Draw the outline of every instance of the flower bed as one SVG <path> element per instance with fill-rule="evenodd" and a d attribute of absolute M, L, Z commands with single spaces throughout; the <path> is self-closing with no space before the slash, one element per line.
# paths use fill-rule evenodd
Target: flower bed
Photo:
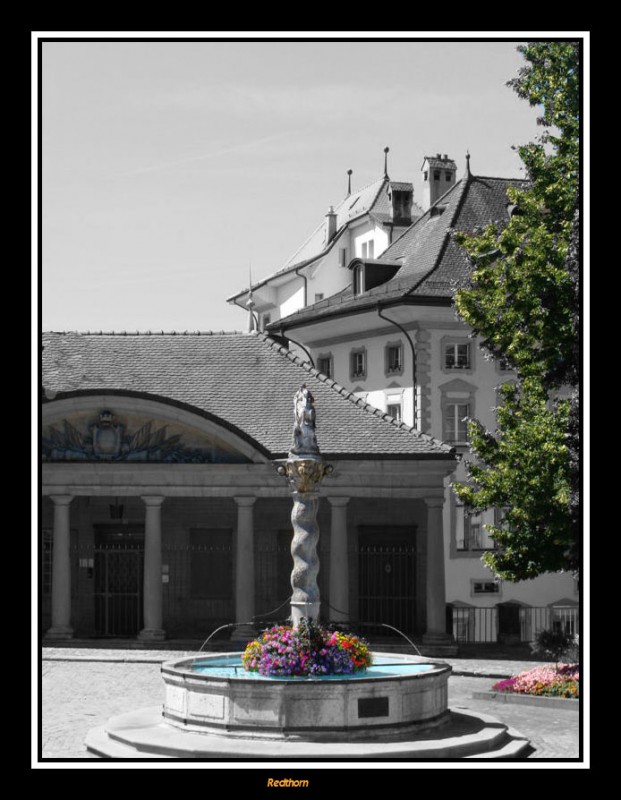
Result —
<path fill-rule="evenodd" d="M 328 630 L 314 623 L 303 620 L 297 628 L 282 625 L 273 627 L 267 630 L 257 639 L 248 644 L 242 658 L 243 667 L 248 671 L 254 671 L 265 676 L 296 676 L 350 674 L 364 670 L 372 663 L 372 657 L 368 645 L 364 640 L 352 634 Z"/>
<path fill-rule="evenodd" d="M 580 665 L 572 664 L 551 664 L 540 666 L 507 679 L 502 680 L 493 685 L 493 690 L 538 696 L 573 698 L 579 698 L 580 673 Z"/>

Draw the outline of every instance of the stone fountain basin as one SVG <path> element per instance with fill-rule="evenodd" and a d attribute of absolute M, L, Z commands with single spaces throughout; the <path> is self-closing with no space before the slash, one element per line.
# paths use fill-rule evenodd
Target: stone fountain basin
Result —
<path fill-rule="evenodd" d="M 351 741 L 395 739 L 439 725 L 448 720 L 448 679 L 452 669 L 448 664 L 403 654 L 374 652 L 374 665 L 365 672 L 350 676 L 268 678 L 244 671 L 241 665 L 241 653 L 212 655 L 169 662 L 162 666 L 162 675 L 165 685 L 164 718 L 171 725 L 187 730 L 236 737 L 341 741 L 345 737 Z"/>

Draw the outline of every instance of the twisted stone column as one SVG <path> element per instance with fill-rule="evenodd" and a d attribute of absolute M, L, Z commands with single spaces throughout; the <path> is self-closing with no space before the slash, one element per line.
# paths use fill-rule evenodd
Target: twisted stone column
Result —
<path fill-rule="evenodd" d="M 291 577 L 292 596 L 291 603 L 291 614 L 294 627 L 298 625 L 302 617 L 309 619 L 319 619 L 320 599 L 317 578 L 319 571 L 319 561 L 317 553 L 319 538 L 319 527 L 316 520 L 318 503 L 318 492 L 294 492 L 291 518 L 293 529 L 293 537 L 291 547 L 293 562 Z"/>

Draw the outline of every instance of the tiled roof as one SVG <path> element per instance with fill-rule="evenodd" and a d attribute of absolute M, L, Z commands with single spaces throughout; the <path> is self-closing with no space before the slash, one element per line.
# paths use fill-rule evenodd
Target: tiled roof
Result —
<path fill-rule="evenodd" d="M 47 333 L 43 334 L 42 380 L 47 397 L 61 397 L 78 392 L 130 392 L 163 398 L 221 419 L 236 432 L 255 443 L 270 458 L 285 457 L 292 443 L 293 415 L 293 397 L 303 382 L 309 387 L 316 401 L 318 443 L 324 456 L 347 458 L 453 458 L 452 448 L 391 418 L 366 403 L 316 370 L 262 333 L 83 334 L 85 333 Z"/>
<path fill-rule="evenodd" d="M 326 242 L 326 227 L 324 219 L 312 233 L 287 261 L 284 266 L 264 279 L 253 284 L 254 289 L 281 275 L 289 273 L 312 262 L 330 250 L 350 222 L 368 213 L 379 222 L 388 222 L 392 220 L 391 211 L 391 202 L 388 197 L 388 186 L 413 188 L 411 183 L 393 182 L 383 177 L 344 198 L 334 209 L 337 216 L 336 223 L 337 234 L 330 242 Z M 422 209 L 414 202 L 412 208 L 412 219 L 422 215 Z M 228 298 L 229 301 L 246 293 L 249 289 L 245 289 Z"/>
<path fill-rule="evenodd" d="M 444 299 L 450 303 L 456 289 L 467 284 L 470 268 L 465 252 L 457 246 L 452 237 L 453 230 L 469 232 L 493 222 L 504 225 L 509 221 L 507 190 L 509 186 L 523 187 L 525 182 L 517 179 L 489 178 L 469 175 L 455 184 L 380 255 L 379 261 L 401 262 L 402 266 L 392 279 L 374 289 L 355 296 L 350 288 L 272 324 L 271 330 L 291 328 L 303 322 L 312 321 L 377 304 L 378 300 L 389 301 L 407 297 L 412 301 L 419 297 Z"/>
<path fill-rule="evenodd" d="M 400 182 L 390 181 L 390 189 L 396 191 L 413 191 L 413 184 L 408 182 Z"/>
<path fill-rule="evenodd" d="M 424 156 L 423 164 L 426 160 L 431 168 L 443 168 L 450 167 L 456 169 L 456 164 L 454 160 L 449 158 L 444 158 L 436 156 Z"/>

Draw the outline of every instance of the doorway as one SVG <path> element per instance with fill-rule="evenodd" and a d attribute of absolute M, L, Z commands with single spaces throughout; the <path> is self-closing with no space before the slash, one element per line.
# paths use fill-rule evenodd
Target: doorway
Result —
<path fill-rule="evenodd" d="M 95 526 L 94 575 L 95 624 L 95 635 L 109 637 L 135 637 L 143 626 L 144 525 L 107 524 Z"/>
<path fill-rule="evenodd" d="M 416 528 L 408 526 L 360 526 L 358 541 L 359 618 L 361 623 L 369 623 L 368 632 L 373 635 L 389 635 L 387 629 L 371 623 L 383 623 L 394 626 L 403 633 L 413 633 L 416 628 Z"/>

